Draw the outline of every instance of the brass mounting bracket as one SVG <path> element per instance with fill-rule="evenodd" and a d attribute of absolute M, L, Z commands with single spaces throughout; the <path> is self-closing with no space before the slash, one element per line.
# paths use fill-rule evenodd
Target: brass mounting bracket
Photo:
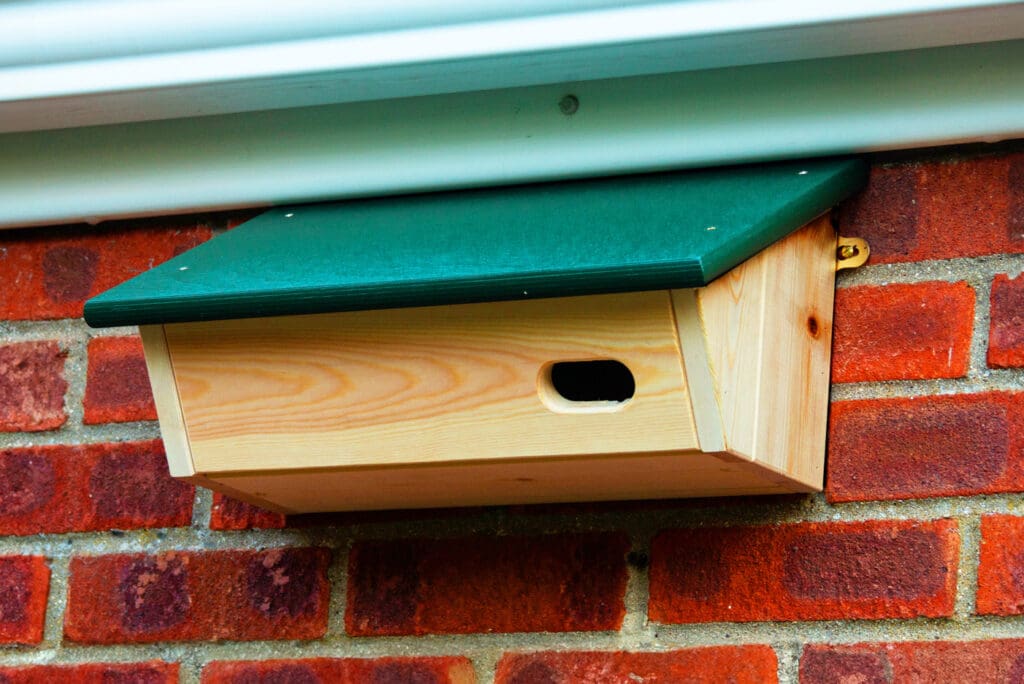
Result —
<path fill-rule="evenodd" d="M 867 260 L 870 254 L 870 247 L 866 240 L 858 238 L 839 236 L 837 240 L 836 259 L 836 271 L 856 268 L 862 266 Z"/>

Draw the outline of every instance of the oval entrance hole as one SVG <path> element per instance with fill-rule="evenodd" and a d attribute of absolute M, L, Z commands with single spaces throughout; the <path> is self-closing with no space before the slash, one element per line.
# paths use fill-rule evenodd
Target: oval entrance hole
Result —
<path fill-rule="evenodd" d="M 551 365 L 549 375 L 551 387 L 558 396 L 567 401 L 578 403 L 603 402 L 622 403 L 632 398 L 635 392 L 635 379 L 627 366 L 617 360 L 592 360 L 588 361 L 575 361 L 557 362 Z"/>

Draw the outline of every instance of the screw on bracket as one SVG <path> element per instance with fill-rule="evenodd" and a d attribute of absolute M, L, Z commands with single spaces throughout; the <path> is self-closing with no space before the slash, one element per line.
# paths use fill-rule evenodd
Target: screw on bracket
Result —
<path fill-rule="evenodd" d="M 851 238 L 839 236 L 837 240 L 836 259 L 836 271 L 855 268 L 862 266 L 867 260 L 870 254 L 870 247 L 864 238 Z"/>

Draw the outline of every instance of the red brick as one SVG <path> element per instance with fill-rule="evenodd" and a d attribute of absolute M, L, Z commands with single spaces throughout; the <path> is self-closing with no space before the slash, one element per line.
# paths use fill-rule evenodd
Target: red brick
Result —
<path fill-rule="evenodd" d="M 140 228 L 131 228 L 120 225 L 89 227 L 70 227 L 6 232 L 0 236 L 0 281 L 13 288 L 18 295 L 0 299 L 0 319 L 22 320 L 72 318 L 81 317 L 84 301 L 208 239 L 211 235 L 210 229 L 194 222 L 157 226 L 150 222 L 139 222 Z"/>
<path fill-rule="evenodd" d="M 967 370 L 971 340 L 975 299 L 973 290 L 965 283 L 927 282 L 911 284 L 851 287 L 836 292 L 832 371 L 832 380 L 837 383 L 909 379 L 949 378 L 964 376 Z"/>
<path fill-rule="evenodd" d="M 840 205 L 838 213 L 840 230 L 843 235 L 858 236 L 867 239 L 871 248 L 871 262 L 875 263 L 910 259 L 910 255 L 917 250 L 918 242 L 917 235 L 920 207 L 917 200 L 917 167 L 910 165 L 872 166 L 868 184 L 862 192 Z"/>
<path fill-rule="evenodd" d="M 831 406 L 827 466 L 826 495 L 831 502 L 898 499 L 999 493 L 1024 490 L 1024 393 L 988 393 L 837 402 Z"/>
<path fill-rule="evenodd" d="M 17 667 L 0 667 L 0 684 L 51 684 L 56 681 L 71 682 L 75 684 L 176 684 L 179 680 L 179 664 L 160 661 L 150 661 L 141 663 L 94 663 L 74 665 L 40 665 Z"/>
<path fill-rule="evenodd" d="M 777 659 L 774 650 L 767 646 L 752 645 L 748 646 L 721 646 L 652 653 L 620 652 L 555 652 L 520 654 L 507 654 L 498 662 L 495 684 L 557 684 L 563 682 L 600 682 L 604 684 L 634 684 L 638 682 L 686 682 L 691 684 L 727 682 L 735 684 L 761 684 L 777 681 Z"/>
<path fill-rule="evenodd" d="M 780 620 L 869 619 L 948 616 L 953 612 L 959 543 L 956 523 L 948 520 L 931 521 L 876 521 L 841 523 L 804 523 L 773 526 L 688 529 L 660 533 L 652 542 L 649 613 L 651 621 L 666 623 L 737 622 Z"/>
<path fill-rule="evenodd" d="M 173 552 L 157 555 L 137 554 L 72 558 L 64 630 L 67 640 L 80 643 L 99 644 L 208 640 L 313 639 L 326 632 L 329 589 L 327 574 L 330 552 L 320 548 L 292 548 L 252 551 Z"/>
<path fill-rule="evenodd" d="M 992 640 L 965 642 L 921 642 L 839 645 L 812 645 L 805 648 L 801 657 L 799 680 L 801 684 L 828 684 L 847 682 L 861 684 L 888 684 L 892 682 L 1024 682 L 1024 640 Z"/>
<path fill-rule="evenodd" d="M 1006 155 L 873 167 L 866 190 L 844 204 L 839 211 L 841 233 L 865 237 L 872 246 L 871 263 L 902 262 L 1024 252 L 1024 153 Z"/>
<path fill-rule="evenodd" d="M 1024 518 L 1007 515 L 989 515 L 982 518 L 976 609 L 979 614 L 1004 615 L 1024 615 Z"/>
<path fill-rule="evenodd" d="M 37 556 L 0 556 L 0 644 L 38 644 L 42 639 L 49 586 L 50 572 L 44 558 Z"/>
<path fill-rule="evenodd" d="M 188 526 L 191 521 L 194 487 L 169 477 L 162 444 L 159 440 L 144 442 L 14 448 L 0 450 L 0 535 L 22 535 L 149 527 Z"/>
<path fill-rule="evenodd" d="M 204 668 L 201 679 L 202 684 L 253 684 L 257 682 L 302 684 L 322 682 L 336 684 L 362 684 L 367 683 L 390 684 L 473 684 L 475 678 L 471 661 L 462 657 L 436 657 L 390 658 L 362 659 L 355 658 L 333 659 L 323 658 L 292 660 L 246 661 L 214 661 Z"/>
<path fill-rule="evenodd" d="M 64 377 L 65 354 L 55 341 L 13 343 L 0 346 L 0 432 L 52 430 L 65 424 L 64 397 L 68 385 Z"/>
<path fill-rule="evenodd" d="M 84 401 L 84 423 L 89 424 L 150 420 L 156 420 L 157 416 L 145 363 L 141 339 L 137 337 L 102 337 L 90 340 L 88 347 L 88 362 L 87 381 Z"/>
<path fill-rule="evenodd" d="M 616 630 L 622 623 L 627 574 L 625 560 L 630 544 L 625 534 L 556 535 L 540 537 L 484 537 L 449 540 L 421 540 L 357 542 L 350 553 L 346 625 L 348 633 L 361 636 L 448 633 Z"/>
<path fill-rule="evenodd" d="M 995 277 L 991 292 L 991 313 L 988 354 L 987 358 L 989 366 L 1003 368 L 1024 367 L 1024 275 L 1019 275 L 1013 279 L 1004 274 L 1000 274 Z"/>
<path fill-rule="evenodd" d="M 209 528 L 216 530 L 279 529 L 286 526 L 286 516 L 240 501 L 219 493 L 214 493 Z"/>

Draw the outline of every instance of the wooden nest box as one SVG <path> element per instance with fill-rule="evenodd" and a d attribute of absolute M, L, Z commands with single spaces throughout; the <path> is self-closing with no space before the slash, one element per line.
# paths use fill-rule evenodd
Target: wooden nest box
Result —
<path fill-rule="evenodd" d="M 865 167 L 854 159 L 645 175 L 277 208 L 87 302 L 86 319 L 93 326 L 140 325 L 171 474 L 273 510 L 295 512 L 806 492 L 822 488 L 837 240 L 826 212 L 864 182 Z"/>

